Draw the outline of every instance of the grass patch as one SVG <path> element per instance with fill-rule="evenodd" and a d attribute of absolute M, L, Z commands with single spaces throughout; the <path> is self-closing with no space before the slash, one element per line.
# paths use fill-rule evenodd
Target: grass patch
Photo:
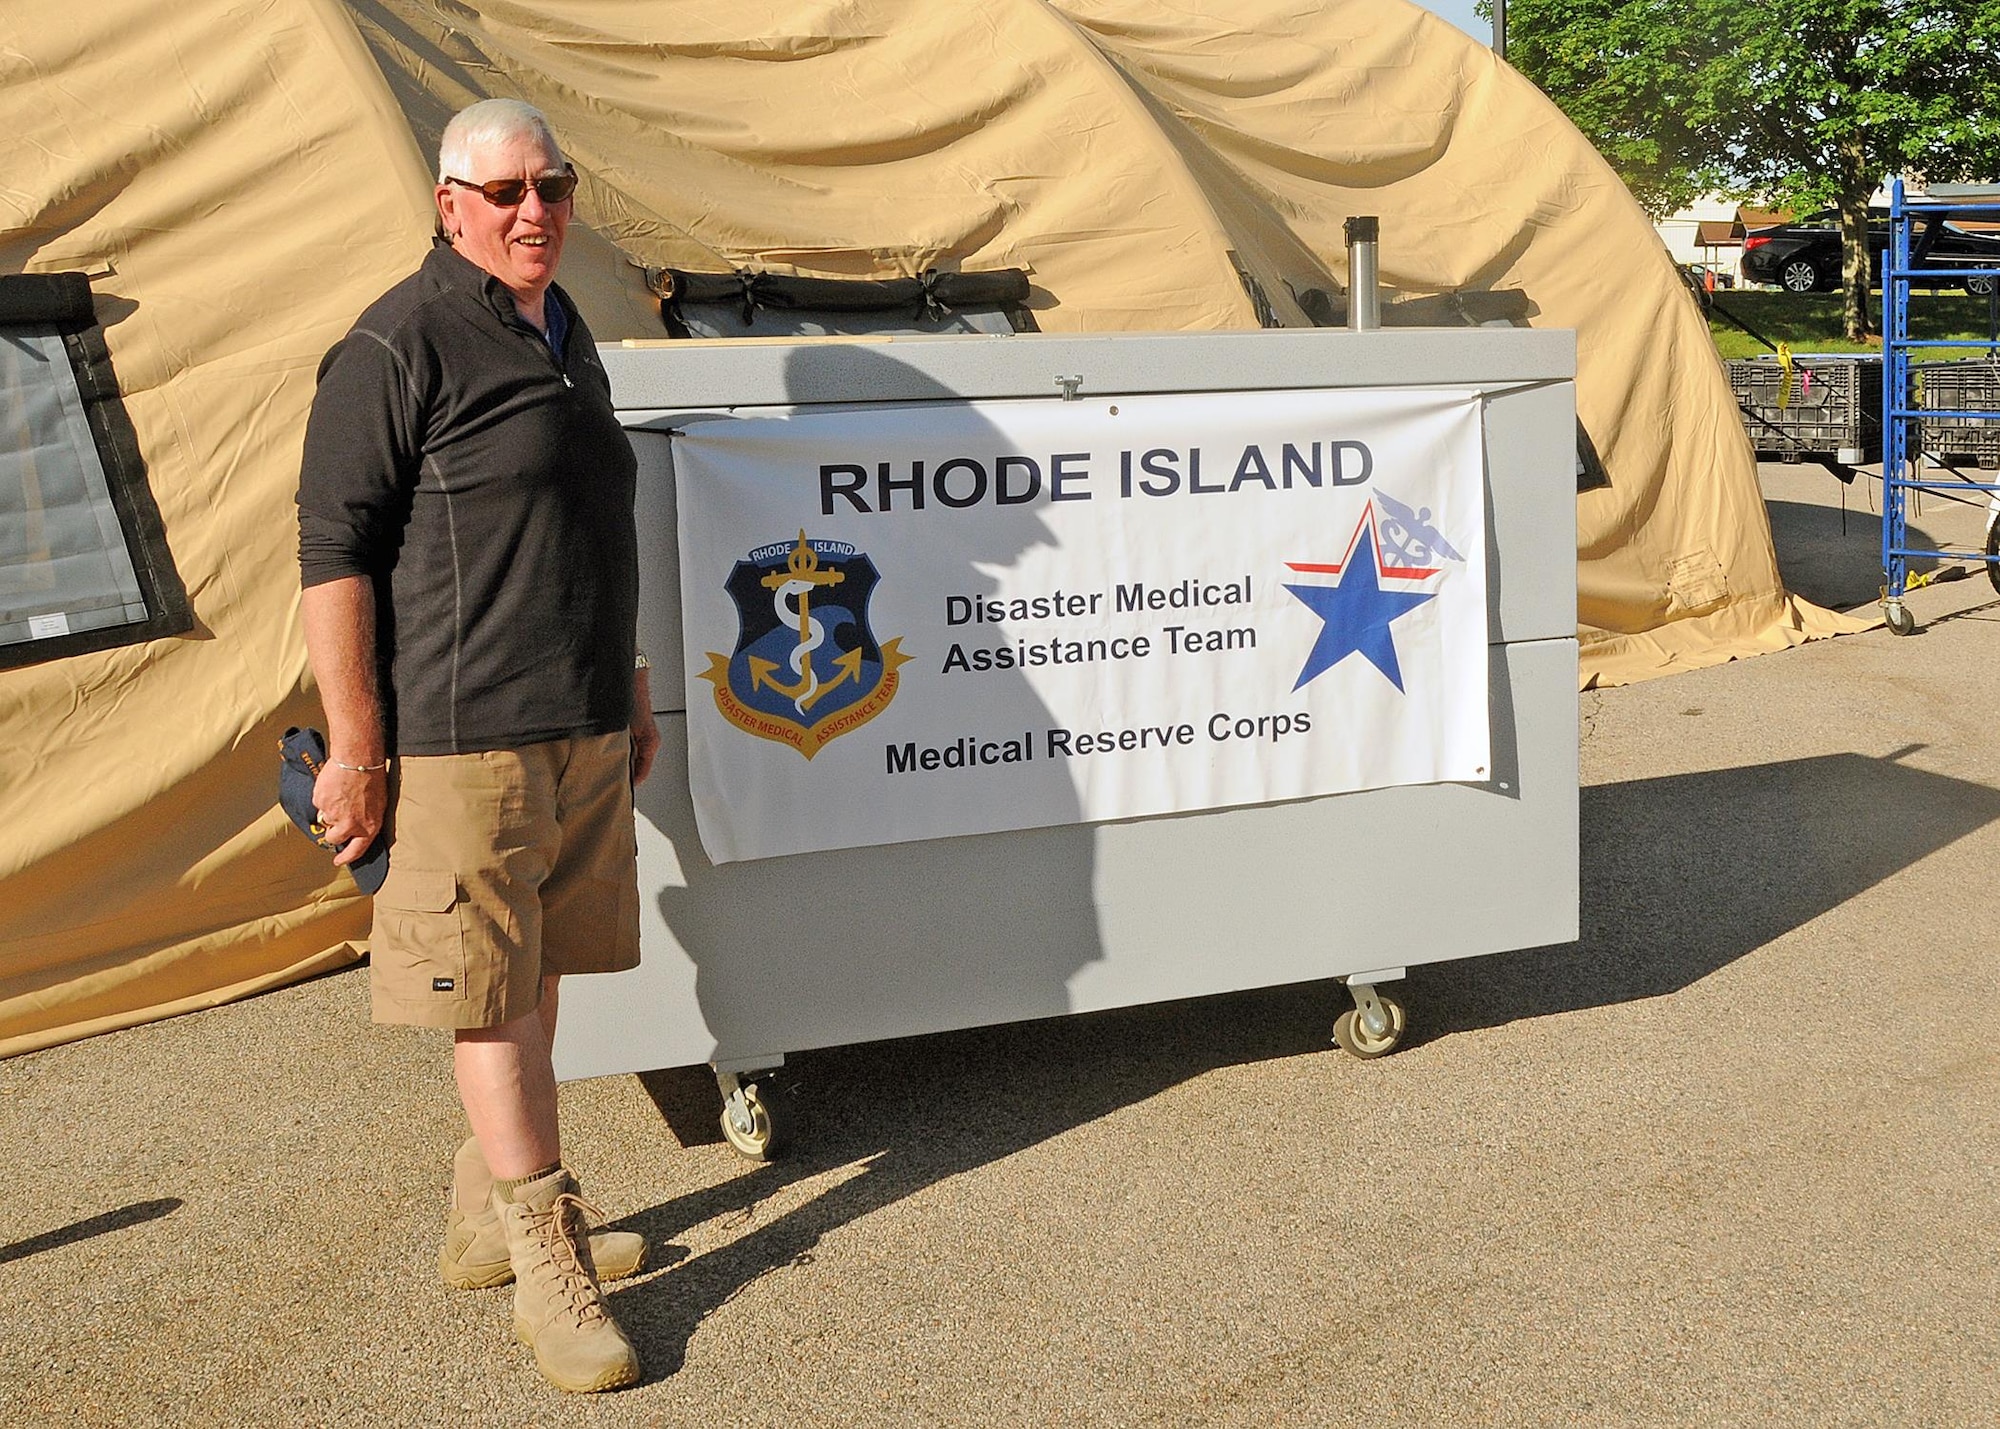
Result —
<path fill-rule="evenodd" d="M 1789 344 L 1795 352 L 1881 352 L 1880 337 L 1856 344 L 1842 339 L 1842 299 L 1839 293 L 1795 294 L 1779 291 L 1721 290 L 1714 294 L 1715 303 L 1770 340 Z M 1910 300 L 1911 336 L 1918 339 L 1981 342 L 1989 338 L 1991 315 L 1988 298 L 1956 293 L 1916 293 Z M 1770 350 L 1712 310 L 1709 316 L 1710 331 L 1720 354 L 1724 359 L 1766 356 Z M 1988 354 L 1985 348 L 1925 349 L 1911 355 L 1913 360 L 1936 360 Z M 1881 293 L 1870 294 L 1870 316 L 1879 328 L 1881 321 Z"/>

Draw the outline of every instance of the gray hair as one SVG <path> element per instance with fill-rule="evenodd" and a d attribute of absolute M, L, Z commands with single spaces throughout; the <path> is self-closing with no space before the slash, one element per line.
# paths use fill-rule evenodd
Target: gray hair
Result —
<path fill-rule="evenodd" d="M 449 177 L 469 178 L 474 155 L 486 146 L 526 137 L 541 143 L 554 157 L 557 168 L 564 164 L 564 155 L 545 116 L 536 108 L 519 100 L 498 98 L 477 102 L 458 112 L 447 124 L 440 139 L 438 180 L 441 184 Z"/>

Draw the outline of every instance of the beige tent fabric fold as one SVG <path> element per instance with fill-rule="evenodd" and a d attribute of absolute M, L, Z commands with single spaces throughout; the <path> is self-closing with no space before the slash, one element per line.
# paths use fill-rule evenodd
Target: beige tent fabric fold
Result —
<path fill-rule="evenodd" d="M 345 15 L 320 4 L 33 0 L 0 10 L 0 71 L 11 132 L 8 182 L 0 192 L 0 271 L 89 271 L 108 345 L 197 627 L 189 636 L 0 672 L 0 1055 L 278 985 L 355 957 L 345 941 L 366 931 L 366 905 L 275 809 L 276 742 L 287 724 L 317 720 L 317 702 L 304 694 L 291 495 L 317 360 L 365 302 L 420 256 L 428 194 L 409 134 Z"/>
<path fill-rule="evenodd" d="M 1343 219 L 1379 214 L 1385 277 L 1404 295 L 1518 287 L 1538 324 L 1578 330 L 1580 407 L 1612 482 L 1580 498 L 1580 610 L 1585 678 L 1612 683 L 1753 653 L 1858 624 L 1791 599 L 1779 581 L 1750 454 L 1706 333 L 1643 216 L 1555 107 L 1465 36 L 1398 0 L 989 0 L 961 7 L 896 0 L 151 0 L 17 0 L 0 11 L 0 94 L 14 134 L 0 205 L 0 271 L 87 270 L 196 628 L 190 635 L 0 673 L 0 1055 L 242 996 L 353 959 L 367 905 L 275 809 L 275 744 L 285 726 L 318 720 L 298 628 L 292 492 L 317 361 L 364 305 L 420 261 L 432 226 L 428 155 L 448 114 L 478 97 L 518 95 L 547 111 L 584 177 L 563 276 L 603 339 L 662 334 L 640 265 L 885 277 L 933 267 L 1029 269 L 1040 326 L 1070 332 L 1249 328 L 1260 320 L 1252 284 L 1281 324 L 1304 323 L 1298 293 L 1344 282 Z"/>
<path fill-rule="evenodd" d="M 1809 640 L 1854 633 L 1881 624 L 1880 618 L 1864 618 L 1827 610 L 1781 592 L 1759 600 L 1737 600 L 1697 619 L 1681 620 L 1647 631 L 1625 634 L 1586 630 L 1582 643 L 1585 688 L 1596 688 L 1665 676 L 1795 647 Z"/>
<path fill-rule="evenodd" d="M 608 0 L 442 7 L 423 0 L 353 0 L 350 8 L 425 146 L 463 103 L 496 95 L 523 98 L 547 113 L 584 177 L 577 214 L 598 238 L 645 265 L 876 277 L 915 273 L 938 263 L 972 270 L 1024 266 L 1053 302 L 1040 317 L 1048 330 L 1089 331 L 1256 326 L 1255 313 L 1233 272 L 1227 234 L 1181 157 L 1086 41 L 1042 0 L 999 0 L 973 8 L 902 2 L 813 8 L 781 3 L 631 5 Z M 635 308 L 633 270 L 588 244 L 565 259 L 564 277 L 602 338 L 662 336 L 656 311 Z M 819 23 L 809 34 L 793 32 L 802 16 Z"/>
<path fill-rule="evenodd" d="M 1612 685 L 1863 628 L 1868 623 L 1817 608 L 1783 591 L 1752 454 L 1707 329 L 1644 214 L 1584 138 L 1527 81 L 1426 11 L 1362 0 L 1305 8 L 1275 0 L 1241 0 L 1226 10 L 1143 0 L 1055 0 L 1169 116 L 1184 148 L 1226 166 L 1246 192 L 1345 280 L 1342 221 L 1358 211 L 1381 215 L 1383 281 L 1410 294 L 1511 287 L 1529 295 L 1534 325 L 1575 328 L 1579 342 L 1578 411 L 1611 476 L 1610 486 L 1579 497 L 1579 610 L 1584 681 Z M 1314 273 L 1278 270 L 1278 288 L 1310 284 Z"/>

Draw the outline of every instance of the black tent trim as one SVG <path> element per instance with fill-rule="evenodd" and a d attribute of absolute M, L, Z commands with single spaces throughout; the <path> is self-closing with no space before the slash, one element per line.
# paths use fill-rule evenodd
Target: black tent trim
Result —
<path fill-rule="evenodd" d="M 1031 291 L 1025 270 L 1005 269 L 971 273 L 928 270 L 918 276 L 883 280 L 834 279 L 783 275 L 746 269 L 723 273 L 660 269 L 654 279 L 663 325 L 676 339 L 693 336 L 681 312 L 682 305 L 738 305 L 743 323 L 748 328 L 759 308 L 787 312 L 868 313 L 901 312 L 934 319 L 969 310 L 1002 311 L 1017 332 L 1037 329 L 1027 304 Z"/>

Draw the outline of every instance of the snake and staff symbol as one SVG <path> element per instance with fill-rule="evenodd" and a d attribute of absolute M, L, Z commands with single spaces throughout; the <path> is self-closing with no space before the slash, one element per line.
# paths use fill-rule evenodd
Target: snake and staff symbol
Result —
<path fill-rule="evenodd" d="M 825 642 L 826 626 L 810 617 L 812 591 L 844 582 L 846 573 L 838 569 L 821 570 L 818 555 L 810 548 L 801 529 L 797 546 L 788 555 L 786 569 L 763 576 L 759 585 L 774 592 L 774 608 L 780 622 L 798 632 L 798 643 L 786 663 L 798 679 L 790 685 L 775 678 L 776 663 L 755 657 L 748 658 L 752 687 L 768 687 L 790 698 L 801 715 L 807 713 L 823 694 L 858 676 L 862 657 L 860 648 L 835 658 L 836 675 L 823 685 L 813 667 L 811 654 Z"/>
<path fill-rule="evenodd" d="M 725 585 L 739 616 L 739 637 L 732 655 L 709 652 L 710 667 L 699 676 L 714 684 L 717 708 L 730 723 L 756 736 L 792 745 L 809 759 L 828 741 L 865 723 L 889 704 L 898 686 L 897 669 L 911 657 L 900 653 L 898 639 L 878 643 L 869 626 L 869 602 L 880 576 L 870 558 L 846 542 L 808 538 L 802 529 L 797 539 L 758 547 L 735 565 Z"/>

